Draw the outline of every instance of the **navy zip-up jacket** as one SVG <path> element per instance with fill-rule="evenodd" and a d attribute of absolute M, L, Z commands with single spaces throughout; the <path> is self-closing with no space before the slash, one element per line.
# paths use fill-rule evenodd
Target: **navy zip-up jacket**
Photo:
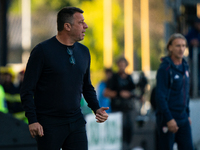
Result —
<path fill-rule="evenodd" d="M 60 43 L 55 36 L 39 44 L 35 47 L 31 53 L 26 69 L 23 83 L 20 94 L 22 103 L 24 107 L 29 124 L 37 122 L 37 115 L 46 115 L 65 118 L 69 121 L 68 122 L 74 121 L 82 116 L 80 106 L 80 102 L 82 94 L 83 94 L 87 102 L 89 107 L 95 112 L 100 108 L 99 105 L 94 88 L 91 83 L 90 76 L 90 56 L 89 51 L 87 47 L 77 42 L 71 47 L 76 64 L 72 65 L 69 60 L 70 56 L 67 52 L 67 46 Z"/>
<path fill-rule="evenodd" d="M 157 72 L 157 76 L 156 77 L 157 81 L 156 90 L 156 97 L 157 115 L 162 115 L 163 120 L 165 123 L 171 120 L 172 119 L 182 119 L 186 117 L 189 117 L 189 69 L 186 61 L 183 59 L 182 63 L 183 67 L 183 71 L 180 71 L 174 64 L 170 57 L 164 57 Z"/>

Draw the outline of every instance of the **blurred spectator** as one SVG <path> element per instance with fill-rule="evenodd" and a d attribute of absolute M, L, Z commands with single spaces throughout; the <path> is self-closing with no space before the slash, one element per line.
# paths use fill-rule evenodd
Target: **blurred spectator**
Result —
<path fill-rule="evenodd" d="M 7 68 L 7 70 L 4 74 L 4 81 L 2 85 L 4 89 L 5 93 L 5 98 L 8 108 L 9 113 L 11 113 L 15 118 L 26 121 L 25 113 L 23 108 L 22 107 L 20 96 L 18 88 L 14 85 L 13 81 L 14 77 L 13 71 L 9 68 Z"/>
<path fill-rule="evenodd" d="M 108 80 L 104 94 L 105 96 L 111 98 L 111 104 L 112 112 L 117 112 L 119 111 L 123 113 L 123 150 L 129 150 L 131 145 L 130 145 L 132 140 L 133 132 L 133 123 L 134 125 L 133 118 L 134 103 L 133 94 L 133 90 L 135 89 L 135 85 L 133 81 L 131 76 L 125 73 L 125 70 L 128 65 L 128 64 L 127 60 L 123 57 L 122 57 L 118 59 L 117 64 L 118 68 L 118 72 L 113 74 L 112 78 Z"/>
<path fill-rule="evenodd" d="M 192 58 L 193 50 L 192 52 L 194 46 L 195 47 L 200 47 L 200 19 L 198 18 L 196 18 L 194 22 L 194 24 L 189 31 L 185 36 L 186 37 L 189 48 L 189 57 Z"/>
<path fill-rule="evenodd" d="M 4 73 L 0 72 L 0 84 L 4 83 L 3 82 L 3 74 Z"/>
<path fill-rule="evenodd" d="M 13 83 L 12 79 L 13 77 L 12 73 L 8 71 L 9 72 L 5 72 L 4 75 L 4 81 L 2 85 L 4 89 L 5 93 L 5 97 L 8 107 L 10 113 L 13 113 L 17 111 L 16 108 L 17 110 L 15 103 L 17 100 L 20 104 L 20 97 L 17 98 L 15 94 L 17 93 L 17 90 L 14 84 Z"/>
<path fill-rule="evenodd" d="M 3 84 L 5 76 L 4 77 L 4 73 L 7 71 L 6 67 L 1 66 L 0 69 L 0 84 Z"/>
<path fill-rule="evenodd" d="M 150 97 L 150 101 L 153 113 L 157 112 L 156 111 L 156 85 L 154 85 L 151 91 Z M 157 145 L 159 144 L 158 141 L 159 139 L 158 134 L 158 130 L 156 125 L 155 136 L 155 148 L 156 146 L 155 150 L 159 150 L 159 146 Z"/>
<path fill-rule="evenodd" d="M 197 17 L 194 21 L 194 24 L 189 31 L 185 36 L 186 37 L 189 49 L 189 53 L 190 63 L 193 61 L 191 61 L 193 57 L 193 48 L 196 47 L 198 48 L 198 68 L 200 68 L 200 19 L 198 18 Z M 198 79 L 199 79 L 198 83 L 199 95 L 200 93 L 200 69 L 198 69 Z M 194 65 L 191 65 L 191 69 L 193 69 L 192 66 Z"/>
<path fill-rule="evenodd" d="M 112 77 L 113 73 L 112 69 L 108 68 L 110 69 L 105 68 L 107 69 L 104 69 L 105 77 L 105 79 L 100 82 L 97 87 L 97 97 L 99 101 L 100 107 L 109 107 L 108 111 L 107 109 L 106 112 L 109 113 L 111 112 L 110 98 L 104 96 L 104 89 L 105 91 L 107 81 Z"/>
<path fill-rule="evenodd" d="M 137 87 L 138 87 L 140 91 L 140 96 L 139 94 L 140 99 L 143 99 L 143 96 L 145 92 L 147 84 L 148 84 L 148 81 L 144 73 L 145 72 L 141 72 L 139 77 L 139 81 L 137 85 Z"/>
<path fill-rule="evenodd" d="M 150 101 L 153 111 L 157 110 L 156 109 L 156 98 L 155 100 L 156 96 L 156 86 L 154 86 L 151 91 L 150 97 Z"/>
<path fill-rule="evenodd" d="M 5 99 L 5 93 L 3 88 L 0 84 L 0 112 L 7 113 L 8 112 L 7 105 Z"/>
<path fill-rule="evenodd" d="M 24 77 L 24 75 L 25 71 L 23 70 L 19 72 L 18 75 L 18 80 L 17 89 L 17 93 L 20 93 L 20 89 L 22 85 Z"/>
<path fill-rule="evenodd" d="M 4 83 L 3 82 L 3 74 L 1 70 L 0 71 L 0 84 Z"/>

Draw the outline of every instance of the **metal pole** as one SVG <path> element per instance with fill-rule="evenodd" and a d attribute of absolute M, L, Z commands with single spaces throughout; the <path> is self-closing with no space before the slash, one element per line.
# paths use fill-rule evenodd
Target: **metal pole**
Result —
<path fill-rule="evenodd" d="M 6 66 L 7 62 L 7 53 L 8 49 L 7 42 L 7 19 L 6 17 L 8 5 L 8 1 L 6 0 L 1 0 L 0 3 L 0 66 Z"/>
<path fill-rule="evenodd" d="M 22 58 L 22 63 L 26 63 L 28 59 L 29 53 L 29 51 L 31 47 L 31 1 L 29 0 L 22 0 L 22 47 L 23 51 Z"/>
<path fill-rule="evenodd" d="M 104 0 L 104 8 L 103 6 L 104 10 L 104 36 L 103 34 L 104 38 L 104 48 L 103 55 L 104 67 L 109 68 L 113 67 L 112 66 L 112 0 Z"/>
<path fill-rule="evenodd" d="M 193 54 L 192 65 L 193 63 L 192 68 L 192 84 L 193 82 L 192 86 L 194 87 L 192 87 L 193 91 L 192 90 L 192 95 L 194 98 L 198 97 L 198 81 L 199 83 L 198 78 L 198 47 L 193 47 Z"/>
<path fill-rule="evenodd" d="M 124 47 L 125 51 L 124 53 L 125 57 L 129 63 L 129 64 L 126 69 L 126 72 L 130 74 L 133 72 L 134 68 L 134 63 L 133 58 L 134 54 L 133 52 L 134 48 L 133 39 L 133 0 L 124 0 L 124 44 L 125 42 Z"/>
<path fill-rule="evenodd" d="M 142 72 L 143 70 L 148 77 L 150 73 L 150 46 L 149 29 L 149 0 L 141 0 L 141 8 L 140 6 L 141 10 L 141 51 L 142 55 L 141 53 L 142 61 Z"/>

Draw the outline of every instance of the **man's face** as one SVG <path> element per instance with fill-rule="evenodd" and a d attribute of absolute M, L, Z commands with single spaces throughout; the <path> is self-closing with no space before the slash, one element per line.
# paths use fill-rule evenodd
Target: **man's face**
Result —
<path fill-rule="evenodd" d="M 86 23 L 84 22 L 84 18 L 82 13 L 76 12 L 73 16 L 73 25 L 72 23 L 70 33 L 72 38 L 76 43 L 76 41 L 80 41 L 84 39 L 85 34 L 84 34 L 86 30 L 88 27 Z"/>
<path fill-rule="evenodd" d="M 174 40 L 173 41 L 172 43 L 169 47 L 169 51 L 171 52 L 171 56 L 177 59 L 182 59 L 183 58 L 186 47 L 186 41 L 184 39 L 178 38 Z"/>
<path fill-rule="evenodd" d="M 124 72 L 127 66 L 127 65 L 125 61 L 122 61 L 118 62 L 117 66 L 118 65 L 119 72 Z"/>

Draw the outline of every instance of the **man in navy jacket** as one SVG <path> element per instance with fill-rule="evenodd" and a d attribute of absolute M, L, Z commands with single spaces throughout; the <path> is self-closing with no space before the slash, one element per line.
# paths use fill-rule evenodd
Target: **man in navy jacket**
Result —
<path fill-rule="evenodd" d="M 191 133 L 191 122 L 189 112 L 189 69 L 187 63 L 183 58 L 186 47 L 186 40 L 184 36 L 175 32 L 170 38 L 167 45 L 168 55 L 167 57 L 162 58 L 162 63 L 161 63 L 157 73 L 156 97 L 157 113 L 156 113 L 158 129 L 159 137 L 159 150 L 172 150 L 175 142 L 178 144 L 178 150 L 193 150 L 192 138 Z"/>
<path fill-rule="evenodd" d="M 91 83 L 90 76 L 90 54 L 88 48 L 77 41 L 84 40 L 85 32 L 88 27 L 84 21 L 83 12 L 81 9 L 74 7 L 66 7 L 59 11 L 57 17 L 57 26 L 58 34 L 55 36 L 37 45 L 31 53 L 26 69 L 23 84 L 21 90 L 21 100 L 25 110 L 29 123 L 29 129 L 32 137 L 36 137 L 38 145 L 38 150 L 60 150 L 61 147 L 64 150 L 86 150 L 88 149 L 85 125 L 85 121 L 81 112 L 80 106 L 81 96 L 83 95 L 87 102 L 89 107 L 92 109 L 96 116 L 97 122 L 103 122 L 107 120 L 108 114 L 104 111 L 109 109 L 108 108 L 100 107 L 97 99 L 95 90 Z"/>

